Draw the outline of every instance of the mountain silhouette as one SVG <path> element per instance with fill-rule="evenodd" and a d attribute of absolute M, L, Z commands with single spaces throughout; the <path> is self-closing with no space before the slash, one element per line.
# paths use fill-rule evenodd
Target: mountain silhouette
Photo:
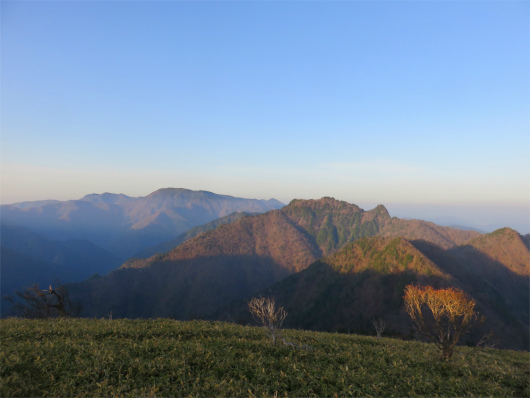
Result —
<path fill-rule="evenodd" d="M 15 226 L 20 226 L 53 240 L 83 239 L 89 240 L 116 255 L 123 261 L 137 253 L 152 246 L 174 238 L 192 228 L 236 212 L 246 211 L 259 213 L 283 207 L 282 203 L 274 199 L 266 200 L 247 199 L 215 194 L 207 191 L 194 191 L 178 188 L 164 188 L 156 191 L 145 197 L 134 198 L 121 194 L 104 193 L 87 195 L 79 200 L 26 202 L 10 205 L 4 205 L 0 207 L 2 223 Z"/>

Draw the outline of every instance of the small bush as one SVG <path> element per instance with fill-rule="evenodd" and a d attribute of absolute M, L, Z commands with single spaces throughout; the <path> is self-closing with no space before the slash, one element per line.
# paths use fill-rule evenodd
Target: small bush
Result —
<path fill-rule="evenodd" d="M 423 287 L 408 285 L 405 289 L 405 309 L 412 319 L 418 332 L 436 344 L 441 351 L 441 360 L 451 360 L 454 348 L 462 336 L 468 332 L 474 325 L 483 322 L 484 318 L 480 318 L 474 310 L 476 302 L 459 289 L 452 288 L 442 289 L 435 289 L 430 286 Z"/>
<path fill-rule="evenodd" d="M 274 345 L 281 336 L 281 329 L 283 322 L 287 315 L 287 313 L 283 307 L 276 308 L 275 300 L 271 298 L 262 298 L 253 298 L 248 304 L 250 313 L 256 321 L 268 331 Z"/>

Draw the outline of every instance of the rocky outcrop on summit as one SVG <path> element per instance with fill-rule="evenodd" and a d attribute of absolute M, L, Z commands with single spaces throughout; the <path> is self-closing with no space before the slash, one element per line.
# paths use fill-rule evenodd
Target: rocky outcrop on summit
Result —
<path fill-rule="evenodd" d="M 146 267 L 158 262 L 164 262 L 201 257 L 232 255 L 254 255 L 271 257 L 276 262 L 291 273 L 300 271 L 317 259 L 339 249 L 346 244 L 364 236 L 372 236 L 378 232 L 379 228 L 390 220 L 387 210 L 382 206 L 370 211 L 364 211 L 357 206 L 330 198 L 325 198 L 318 200 L 295 200 L 282 209 L 251 217 L 246 217 L 233 223 L 221 226 L 213 231 L 209 231 L 175 248 L 168 253 L 156 255 L 146 260 L 131 260 L 122 267 Z"/>
<path fill-rule="evenodd" d="M 381 204 L 371 211 L 365 211 L 356 205 L 326 197 L 319 200 L 294 200 L 282 210 L 293 222 L 309 235 L 313 237 L 320 249 L 322 256 L 328 256 L 348 243 L 365 236 L 373 236 L 392 220 L 385 207 Z"/>

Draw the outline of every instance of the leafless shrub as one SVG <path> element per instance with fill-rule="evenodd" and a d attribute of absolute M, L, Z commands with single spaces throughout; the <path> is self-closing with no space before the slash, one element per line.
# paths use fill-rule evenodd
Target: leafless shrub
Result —
<path fill-rule="evenodd" d="M 386 326 L 386 322 L 385 321 L 382 317 L 377 317 L 379 318 L 375 318 L 372 320 L 377 334 L 377 338 L 381 338 Z"/>
<path fill-rule="evenodd" d="M 493 348 L 497 347 L 500 343 L 501 342 L 499 338 L 497 338 L 497 337 L 493 331 L 489 331 L 488 333 L 485 333 L 471 350 L 465 354 L 462 354 L 462 356 L 469 356 L 473 355 L 478 352 L 481 348 Z"/>
<path fill-rule="evenodd" d="M 495 335 L 493 331 L 490 331 L 482 336 L 478 343 L 477 343 L 475 347 L 482 348 L 494 348 L 498 346 L 500 344 L 501 340 Z"/>
<path fill-rule="evenodd" d="M 272 298 L 266 298 L 260 297 L 260 298 L 252 298 L 248 304 L 249 310 L 254 320 L 263 326 L 268 332 L 272 340 L 273 344 L 276 344 L 277 339 L 282 339 L 281 332 L 281 328 L 287 314 L 283 307 L 276 308 L 275 300 Z"/>
<path fill-rule="evenodd" d="M 68 317 L 77 315 L 80 309 L 72 304 L 69 298 L 68 291 L 64 285 L 58 284 L 55 289 L 50 285 L 48 289 L 41 290 L 37 284 L 14 293 L 22 300 L 17 302 L 12 299 L 8 300 L 14 304 L 14 309 L 19 315 L 25 318 L 41 319 L 48 318 Z"/>

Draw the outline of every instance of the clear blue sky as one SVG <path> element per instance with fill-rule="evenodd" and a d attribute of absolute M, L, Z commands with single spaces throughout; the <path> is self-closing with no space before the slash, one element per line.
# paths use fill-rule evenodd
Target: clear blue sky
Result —
<path fill-rule="evenodd" d="M 283 200 L 329 196 L 366 206 L 382 203 L 391 208 L 446 208 L 444 215 L 455 215 L 450 209 L 477 206 L 492 209 L 521 209 L 516 217 L 528 225 L 530 189 L 530 9 L 528 1 L 365 1 L 312 2 L 252 1 L 203 2 L 78 1 L 36 2 L 1 1 L 1 203 L 46 199 L 76 199 L 88 193 L 116 192 L 140 197 L 162 187 L 182 187 L 238 196 Z"/>

